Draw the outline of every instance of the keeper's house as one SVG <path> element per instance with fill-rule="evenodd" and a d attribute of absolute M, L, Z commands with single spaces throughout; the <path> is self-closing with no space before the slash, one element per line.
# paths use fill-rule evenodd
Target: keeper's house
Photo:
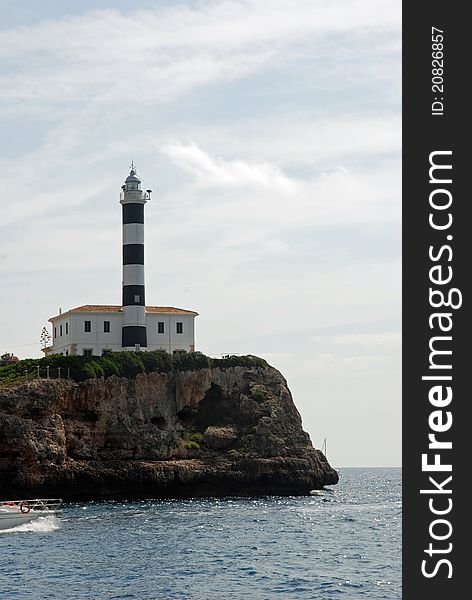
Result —
<path fill-rule="evenodd" d="M 119 202 L 122 204 L 123 226 L 123 263 L 122 306 L 98 305 L 85 305 L 67 311 L 49 319 L 52 324 L 52 344 L 42 349 L 47 354 L 80 355 L 101 355 L 105 351 L 115 351 L 128 350 L 134 351 L 163 350 L 172 353 L 189 352 L 195 350 L 194 320 L 198 313 L 194 311 L 171 307 L 145 306 L 144 261 L 144 205 L 150 198 L 151 190 L 141 191 L 141 182 L 133 165 L 123 187 Z"/>
<path fill-rule="evenodd" d="M 108 350 L 114 351 L 129 350 L 154 350 L 161 349 L 172 353 L 176 353 L 195 350 L 194 335 L 194 319 L 198 313 L 192 311 L 171 307 L 149 306 L 145 309 L 147 341 L 147 346 L 138 348 L 122 347 L 122 333 L 124 314 L 121 306 L 97 305 L 85 305 L 70 310 L 49 319 L 52 324 L 52 345 L 47 349 L 50 353 L 69 355 L 99 355 Z"/>

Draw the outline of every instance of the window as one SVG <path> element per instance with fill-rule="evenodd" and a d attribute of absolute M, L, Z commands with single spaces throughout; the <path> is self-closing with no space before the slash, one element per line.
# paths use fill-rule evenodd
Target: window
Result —
<path fill-rule="evenodd" d="M 84 331 L 87 332 L 91 332 L 91 321 L 86 320 L 84 323 Z"/>
<path fill-rule="evenodd" d="M 159 334 L 163 334 L 165 332 L 164 327 L 164 322 L 158 322 L 158 327 L 157 331 Z"/>
<path fill-rule="evenodd" d="M 63 334 L 63 327 L 64 326 L 60 325 L 60 334 L 61 338 Z"/>
<path fill-rule="evenodd" d="M 68 334 L 69 330 L 68 326 L 68 322 L 66 322 L 65 327 L 65 331 L 66 335 Z"/>
<path fill-rule="evenodd" d="M 140 295 L 134 295 L 134 301 L 135 303 L 139 303 L 140 301 Z"/>
<path fill-rule="evenodd" d="M 58 337 L 57 336 L 57 329 L 58 328 L 54 327 L 54 338 Z"/>
<path fill-rule="evenodd" d="M 110 333 L 110 321 L 104 321 L 104 333 Z"/>
<path fill-rule="evenodd" d="M 83 356 L 87 357 L 91 357 L 93 353 L 93 350 L 91 349 L 83 349 Z"/>
<path fill-rule="evenodd" d="M 181 322 L 177 322 L 176 325 L 176 333 L 179 334 L 183 334 L 183 323 Z"/>
<path fill-rule="evenodd" d="M 67 356 L 69 355 L 69 351 L 67 349 L 65 352 L 66 357 Z"/>

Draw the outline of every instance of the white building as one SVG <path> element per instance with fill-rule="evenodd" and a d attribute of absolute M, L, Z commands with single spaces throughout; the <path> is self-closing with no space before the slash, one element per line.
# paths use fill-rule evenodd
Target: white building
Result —
<path fill-rule="evenodd" d="M 49 319 L 52 324 L 52 344 L 48 352 L 59 354 L 101 355 L 105 350 L 119 351 L 123 350 L 122 341 L 123 311 L 121 306 L 97 305 L 85 305 L 70 310 Z M 194 351 L 194 319 L 198 313 L 178 308 L 168 307 L 147 306 L 145 311 L 147 335 L 147 348 L 139 348 L 143 350 L 165 350 L 172 353 L 187 351 Z"/>
<path fill-rule="evenodd" d="M 119 201 L 122 205 L 123 225 L 122 306 L 98 305 L 86 305 L 75 308 L 48 319 L 52 324 L 52 345 L 43 349 L 45 353 L 69 355 L 101 355 L 105 351 L 137 350 L 135 351 L 160 350 L 175 353 L 195 350 L 194 320 L 198 313 L 194 311 L 171 307 L 145 306 L 144 258 L 144 205 L 150 198 L 151 190 L 141 191 L 141 182 L 133 165 L 123 187 Z"/>

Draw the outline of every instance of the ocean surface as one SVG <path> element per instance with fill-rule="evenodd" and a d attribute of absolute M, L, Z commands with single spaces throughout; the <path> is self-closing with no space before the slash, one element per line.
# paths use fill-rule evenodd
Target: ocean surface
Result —
<path fill-rule="evenodd" d="M 142 600 L 282 599 L 309 600 L 338 598 L 379 600 L 401 598 L 401 469 L 340 469 L 340 483 L 330 491 L 308 497 L 283 497 L 203 499 L 67 504 L 59 518 L 51 516 L 41 521 L 0 533 L 0 600 L 28 599 L 87 600 L 135 599 Z"/>

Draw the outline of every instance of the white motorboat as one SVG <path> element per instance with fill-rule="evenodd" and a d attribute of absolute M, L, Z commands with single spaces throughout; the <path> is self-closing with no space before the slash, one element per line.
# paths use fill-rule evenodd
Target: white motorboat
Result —
<path fill-rule="evenodd" d="M 29 500 L 22 500 L 0 501 L 0 530 L 10 529 L 29 522 L 39 518 L 55 514 L 60 510 L 62 503 L 61 499 L 31 499 Z"/>

